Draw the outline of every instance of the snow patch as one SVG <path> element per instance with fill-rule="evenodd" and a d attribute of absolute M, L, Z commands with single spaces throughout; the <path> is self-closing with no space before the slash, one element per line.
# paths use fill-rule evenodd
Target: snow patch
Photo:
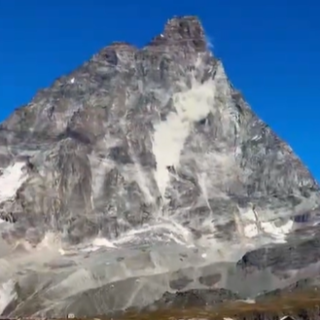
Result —
<path fill-rule="evenodd" d="M 23 169 L 26 163 L 22 162 L 17 162 L 4 169 L 2 174 L 0 177 L 0 203 L 8 200 L 14 197 L 15 196 L 17 191 L 23 183 L 27 180 L 28 176 L 28 175 Z"/>
<path fill-rule="evenodd" d="M 244 214 L 245 224 L 243 228 L 244 230 L 244 234 L 246 238 L 254 238 L 260 235 L 262 232 L 272 237 L 276 242 L 281 243 L 286 243 L 286 237 L 292 230 L 294 225 L 294 221 L 290 219 L 287 223 L 279 227 L 277 227 L 273 221 L 266 222 L 262 222 L 258 221 L 257 214 L 251 209 Z"/>
<path fill-rule="evenodd" d="M 168 167 L 178 167 L 180 159 L 180 154 L 183 148 L 185 142 L 190 133 L 194 123 L 201 120 L 207 116 L 213 108 L 215 93 L 215 81 L 212 79 L 202 84 L 195 81 L 189 90 L 174 94 L 173 100 L 175 111 L 169 113 L 166 120 L 159 123 L 154 126 L 155 131 L 153 139 L 153 153 L 157 163 L 157 167 L 155 173 L 155 178 L 160 192 L 163 198 L 170 178 Z"/>

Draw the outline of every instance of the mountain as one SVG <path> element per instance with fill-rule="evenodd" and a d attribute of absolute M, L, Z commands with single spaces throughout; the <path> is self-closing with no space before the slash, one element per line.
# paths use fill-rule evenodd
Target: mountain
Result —
<path fill-rule="evenodd" d="M 257 297 L 262 292 L 282 288 L 316 272 L 312 266 L 318 262 L 318 254 L 312 259 L 305 259 L 307 245 L 317 232 L 320 196 L 318 184 L 289 146 L 274 133 L 271 128 L 256 116 L 240 92 L 233 87 L 226 75 L 222 62 L 209 50 L 204 30 L 198 18 L 187 16 L 168 19 L 163 31 L 141 50 L 122 41 L 110 44 L 73 72 L 56 80 L 49 88 L 40 90 L 29 104 L 18 109 L 0 126 L 0 199 L 1 263 L 0 281 L 7 289 L 7 303 L 0 302 L 0 314 L 7 316 L 62 316 L 72 312 L 81 316 L 103 314 L 132 307 L 146 308 L 160 304 L 166 292 L 174 296 L 176 291 L 215 287 L 215 295 L 236 299 Z M 300 261 L 296 266 L 305 272 L 299 275 L 292 271 L 290 258 L 292 254 Z M 281 268 L 274 267 L 274 257 L 281 257 Z"/>

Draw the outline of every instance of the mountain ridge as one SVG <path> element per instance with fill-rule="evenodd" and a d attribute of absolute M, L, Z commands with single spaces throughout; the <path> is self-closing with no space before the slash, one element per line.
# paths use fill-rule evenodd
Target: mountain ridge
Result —
<path fill-rule="evenodd" d="M 67 312 L 97 314 L 132 306 L 142 308 L 160 299 L 166 291 L 172 292 L 171 277 L 188 278 L 183 290 L 204 288 L 199 279 L 210 275 L 220 290 L 240 291 L 246 299 L 265 290 L 270 291 L 288 286 L 308 274 L 315 275 L 319 258 L 305 259 L 302 248 L 316 251 L 317 243 L 308 240 L 318 233 L 320 187 L 290 147 L 256 116 L 239 91 L 232 86 L 221 63 L 208 48 L 204 30 L 198 17 L 188 16 L 169 19 L 162 32 L 140 50 L 126 43 L 116 42 L 102 49 L 87 62 L 66 76 L 60 77 L 49 88 L 39 91 L 28 105 L 17 110 L 0 125 L 0 168 L 0 217 L 6 221 L 0 224 L 2 251 L 0 257 L 13 265 L 4 278 L 15 279 L 17 285 L 37 293 L 30 301 L 24 296 L 16 297 L 9 307 L 4 308 L 4 315 L 60 316 Z M 105 291 L 109 302 L 99 307 L 82 303 L 89 292 L 96 296 Z M 124 301 L 114 301 L 112 287 L 125 296 Z M 274 258 L 283 255 L 280 265 L 272 267 Z M 300 275 L 289 263 L 293 256 Z M 270 262 L 264 264 L 256 261 L 262 255 Z M 22 244 L 23 254 L 18 259 L 16 254 Z M 252 288 L 244 288 L 248 283 L 255 283 Z M 52 268 L 57 268 L 61 272 L 52 273 Z M 36 275 L 39 280 L 30 285 Z"/>

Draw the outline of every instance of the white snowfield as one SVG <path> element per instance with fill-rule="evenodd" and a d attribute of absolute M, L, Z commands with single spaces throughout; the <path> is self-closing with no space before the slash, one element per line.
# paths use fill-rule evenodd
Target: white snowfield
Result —
<path fill-rule="evenodd" d="M 0 176 L 0 203 L 10 199 L 10 198 L 14 197 L 17 191 L 23 183 L 27 180 L 28 176 L 26 172 L 25 173 L 23 169 L 25 165 L 25 163 L 23 162 L 16 162 L 11 165 L 3 170 L 2 174 Z"/>
<path fill-rule="evenodd" d="M 15 197 L 16 193 L 22 184 L 26 181 L 28 177 L 27 173 L 23 169 L 26 163 L 22 162 L 15 162 L 6 168 L 1 170 L 0 177 L 0 203 L 6 201 Z M 4 222 L 4 220 L 0 219 L 0 224 Z"/>
<path fill-rule="evenodd" d="M 286 237 L 293 229 L 294 225 L 294 221 L 290 220 L 285 224 L 279 227 L 277 227 L 273 221 L 267 222 L 261 222 L 257 221 L 257 217 L 253 210 L 251 209 L 245 213 L 246 218 L 243 229 L 244 230 L 244 234 L 246 238 L 251 239 L 257 237 L 262 232 L 274 239 L 274 242 L 281 243 L 286 243 Z"/>

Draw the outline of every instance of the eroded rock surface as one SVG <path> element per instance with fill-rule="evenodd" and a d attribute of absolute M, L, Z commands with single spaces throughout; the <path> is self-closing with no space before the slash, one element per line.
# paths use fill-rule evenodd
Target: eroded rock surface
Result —
<path fill-rule="evenodd" d="M 1 223 L 0 283 L 10 279 L 11 297 L 0 313 L 12 316 L 63 316 L 70 312 L 80 316 L 92 316 L 134 307 L 138 309 L 158 307 L 206 304 L 210 300 L 213 305 L 225 299 L 244 299 L 257 297 L 263 292 L 284 288 L 297 281 L 317 274 L 319 258 L 318 248 L 319 186 L 289 146 L 255 115 L 239 91 L 234 88 L 226 76 L 222 63 L 208 48 L 203 28 L 197 17 L 176 17 L 168 21 L 163 31 L 141 50 L 127 43 L 116 42 L 104 48 L 76 70 L 58 79 L 48 88 L 39 91 L 29 104 L 18 109 L 0 125 L 0 218 L 6 222 Z M 202 297 L 195 299 L 195 292 Z"/>

